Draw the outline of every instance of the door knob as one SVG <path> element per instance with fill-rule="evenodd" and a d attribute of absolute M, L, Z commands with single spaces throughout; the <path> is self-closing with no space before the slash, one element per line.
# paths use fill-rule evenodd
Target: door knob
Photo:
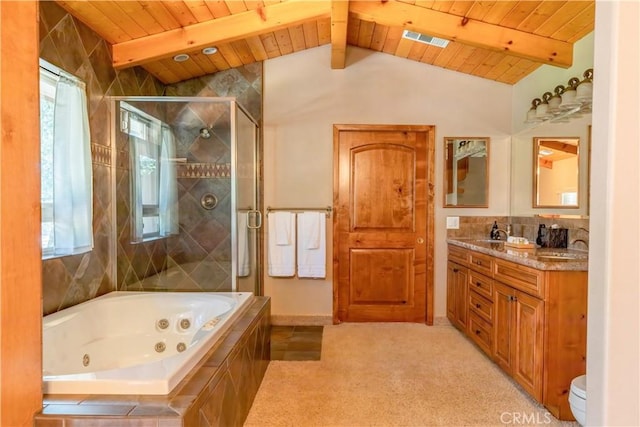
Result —
<path fill-rule="evenodd" d="M 420 238 L 417 238 L 417 242 L 418 244 L 422 244 L 424 243 L 424 239 L 422 237 L 418 237 Z"/>

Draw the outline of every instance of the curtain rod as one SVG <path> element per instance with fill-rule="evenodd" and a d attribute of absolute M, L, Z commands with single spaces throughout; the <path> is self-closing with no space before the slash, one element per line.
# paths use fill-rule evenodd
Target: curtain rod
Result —
<path fill-rule="evenodd" d="M 41 58 L 39 60 L 39 66 L 45 70 L 57 76 L 60 76 L 62 70 L 58 67 Z"/>
<path fill-rule="evenodd" d="M 39 58 L 39 67 L 54 75 L 58 77 L 63 77 L 74 81 L 77 83 L 82 85 L 83 87 L 86 86 L 84 81 L 76 76 L 68 72 L 57 66 L 56 66 L 41 58 Z"/>

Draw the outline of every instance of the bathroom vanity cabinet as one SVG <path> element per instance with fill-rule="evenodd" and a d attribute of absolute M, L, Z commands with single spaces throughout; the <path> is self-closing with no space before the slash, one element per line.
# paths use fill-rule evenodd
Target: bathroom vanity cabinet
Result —
<path fill-rule="evenodd" d="M 568 401 L 571 379 L 586 372 L 587 263 L 538 261 L 534 253 L 527 257 L 509 256 L 501 245 L 480 244 L 476 247 L 466 242 L 463 247 L 449 242 L 448 251 L 447 313 L 451 322 L 478 346 L 489 357 L 556 417 L 562 420 L 573 420 Z M 460 282 L 466 279 L 466 292 Z M 465 304 L 459 301 L 465 297 Z"/>
<path fill-rule="evenodd" d="M 467 324 L 467 293 L 468 273 L 467 269 L 453 262 L 448 262 L 447 271 L 447 315 L 451 322 L 457 327 L 461 329 L 465 329 Z"/>

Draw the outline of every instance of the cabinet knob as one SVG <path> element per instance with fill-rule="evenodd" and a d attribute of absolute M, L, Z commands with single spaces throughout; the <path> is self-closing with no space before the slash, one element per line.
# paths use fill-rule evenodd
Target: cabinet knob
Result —
<path fill-rule="evenodd" d="M 474 262 L 478 265 L 481 265 L 482 263 L 482 262 L 478 260 L 479 261 Z"/>
<path fill-rule="evenodd" d="M 475 329 L 475 334 L 478 335 L 482 334 L 481 333 L 481 331 L 477 329 L 476 331 Z"/>
<path fill-rule="evenodd" d="M 475 304 L 476 308 L 481 308 L 481 304 L 477 303 Z"/>
<path fill-rule="evenodd" d="M 459 273 L 459 269 L 455 268 L 454 267 L 453 272 L 457 273 L 458 271 Z"/>
<path fill-rule="evenodd" d="M 479 287 L 481 287 L 482 283 L 481 285 L 481 282 L 477 281 L 479 282 L 476 282 L 476 286 Z"/>

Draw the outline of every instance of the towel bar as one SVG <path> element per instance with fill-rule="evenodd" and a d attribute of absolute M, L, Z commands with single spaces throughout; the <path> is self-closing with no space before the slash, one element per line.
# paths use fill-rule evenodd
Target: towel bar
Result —
<path fill-rule="evenodd" d="M 318 207 L 290 208 L 286 208 L 282 207 L 282 208 L 267 207 L 266 210 L 267 217 L 270 212 L 275 211 L 291 211 L 295 212 L 310 211 L 326 211 L 326 218 L 330 217 L 332 210 L 332 206 L 327 206 L 325 207 Z"/>

